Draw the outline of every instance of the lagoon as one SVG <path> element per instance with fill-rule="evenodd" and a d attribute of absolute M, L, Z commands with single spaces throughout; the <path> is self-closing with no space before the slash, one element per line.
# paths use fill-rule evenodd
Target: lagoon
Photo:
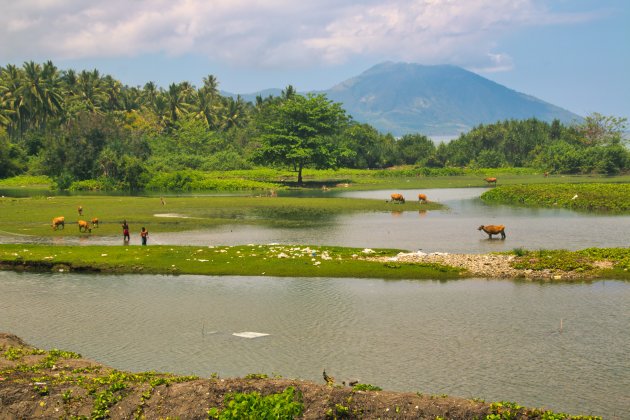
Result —
<path fill-rule="evenodd" d="M 626 355 L 630 340 L 630 283 L 610 280 L 572 284 L 553 284 L 519 281 L 476 279 L 443 282 L 433 281 L 390 281 L 359 279 L 124 275 L 47 274 L 0 272 L 0 330 L 15 333 L 36 347 L 67 349 L 120 369 L 137 371 L 154 370 L 186 374 L 232 376 L 260 373 L 320 381 L 323 368 L 339 381 L 353 379 L 394 390 L 484 398 L 488 401 L 508 400 L 575 414 L 592 414 L 614 419 L 624 418 L 630 410 L 630 360 Z M 249 331 L 270 334 L 264 337 L 247 339 L 232 334 Z"/>

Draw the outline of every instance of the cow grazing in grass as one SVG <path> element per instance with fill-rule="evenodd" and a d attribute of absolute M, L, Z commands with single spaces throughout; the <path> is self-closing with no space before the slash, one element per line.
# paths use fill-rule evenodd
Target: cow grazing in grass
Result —
<path fill-rule="evenodd" d="M 486 184 L 494 184 L 496 187 L 497 182 L 497 178 L 495 177 L 488 177 L 486 178 L 483 179 L 488 183 Z"/>
<path fill-rule="evenodd" d="M 92 218 L 91 223 L 92 223 L 92 227 L 94 228 L 98 228 L 99 226 L 99 222 L 98 218 L 94 217 L 96 218 Z"/>
<path fill-rule="evenodd" d="M 56 217 L 52 219 L 52 226 L 53 230 L 57 230 L 60 226 L 62 230 L 65 226 L 65 217 L 61 216 L 60 217 Z"/>
<path fill-rule="evenodd" d="M 77 211 L 78 209 L 78 214 L 81 216 L 83 214 L 83 210 L 82 206 L 78 206 Z"/>
<path fill-rule="evenodd" d="M 398 193 L 395 193 L 391 194 L 391 202 L 396 203 L 405 203 L 405 200 L 402 194 Z"/>
<path fill-rule="evenodd" d="M 478 229 L 478 230 L 482 230 L 489 235 L 489 239 L 492 239 L 492 235 L 496 235 L 500 234 L 501 235 L 501 239 L 505 239 L 506 236 L 505 231 L 505 226 L 503 225 L 481 225 Z"/>
<path fill-rule="evenodd" d="M 425 203 L 429 200 L 427 200 L 427 196 L 424 194 L 421 193 L 419 194 L 418 195 L 419 202 L 424 203 Z"/>
<path fill-rule="evenodd" d="M 78 223 L 80 233 L 81 232 L 91 232 L 91 229 L 88 222 L 83 220 L 79 220 Z"/>

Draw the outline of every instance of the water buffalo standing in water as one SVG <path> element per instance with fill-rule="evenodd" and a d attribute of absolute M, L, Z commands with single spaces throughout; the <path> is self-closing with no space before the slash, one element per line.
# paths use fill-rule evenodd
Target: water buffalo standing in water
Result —
<path fill-rule="evenodd" d="M 481 225 L 478 229 L 478 230 L 482 230 L 489 235 L 489 239 L 492 239 L 492 235 L 496 235 L 500 234 L 501 235 L 501 239 L 505 239 L 506 236 L 505 231 L 505 226 L 503 225 Z"/>

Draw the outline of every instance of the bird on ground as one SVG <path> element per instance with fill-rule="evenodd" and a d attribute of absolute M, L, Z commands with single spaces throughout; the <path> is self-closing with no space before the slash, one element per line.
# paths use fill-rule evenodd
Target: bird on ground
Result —
<path fill-rule="evenodd" d="M 329 385 L 333 385 L 335 380 L 334 377 L 330 376 L 326 373 L 325 368 L 323 371 L 323 377 L 327 384 Z"/>

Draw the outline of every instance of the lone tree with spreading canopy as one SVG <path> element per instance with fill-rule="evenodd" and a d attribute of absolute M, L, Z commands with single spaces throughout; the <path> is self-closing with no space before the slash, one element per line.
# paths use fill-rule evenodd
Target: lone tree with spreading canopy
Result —
<path fill-rule="evenodd" d="M 298 173 L 298 185 L 303 183 L 302 172 L 305 167 L 313 167 L 319 169 L 337 168 L 340 157 L 353 153 L 342 146 L 338 136 L 348 124 L 349 118 L 340 104 L 329 101 L 324 94 L 310 94 L 303 96 L 295 93 L 291 86 L 286 90 L 292 93 L 268 102 L 264 108 L 260 111 L 257 117 L 258 140 L 260 144 L 253 157 L 254 162 L 262 164 L 276 164 L 287 165 Z"/>

